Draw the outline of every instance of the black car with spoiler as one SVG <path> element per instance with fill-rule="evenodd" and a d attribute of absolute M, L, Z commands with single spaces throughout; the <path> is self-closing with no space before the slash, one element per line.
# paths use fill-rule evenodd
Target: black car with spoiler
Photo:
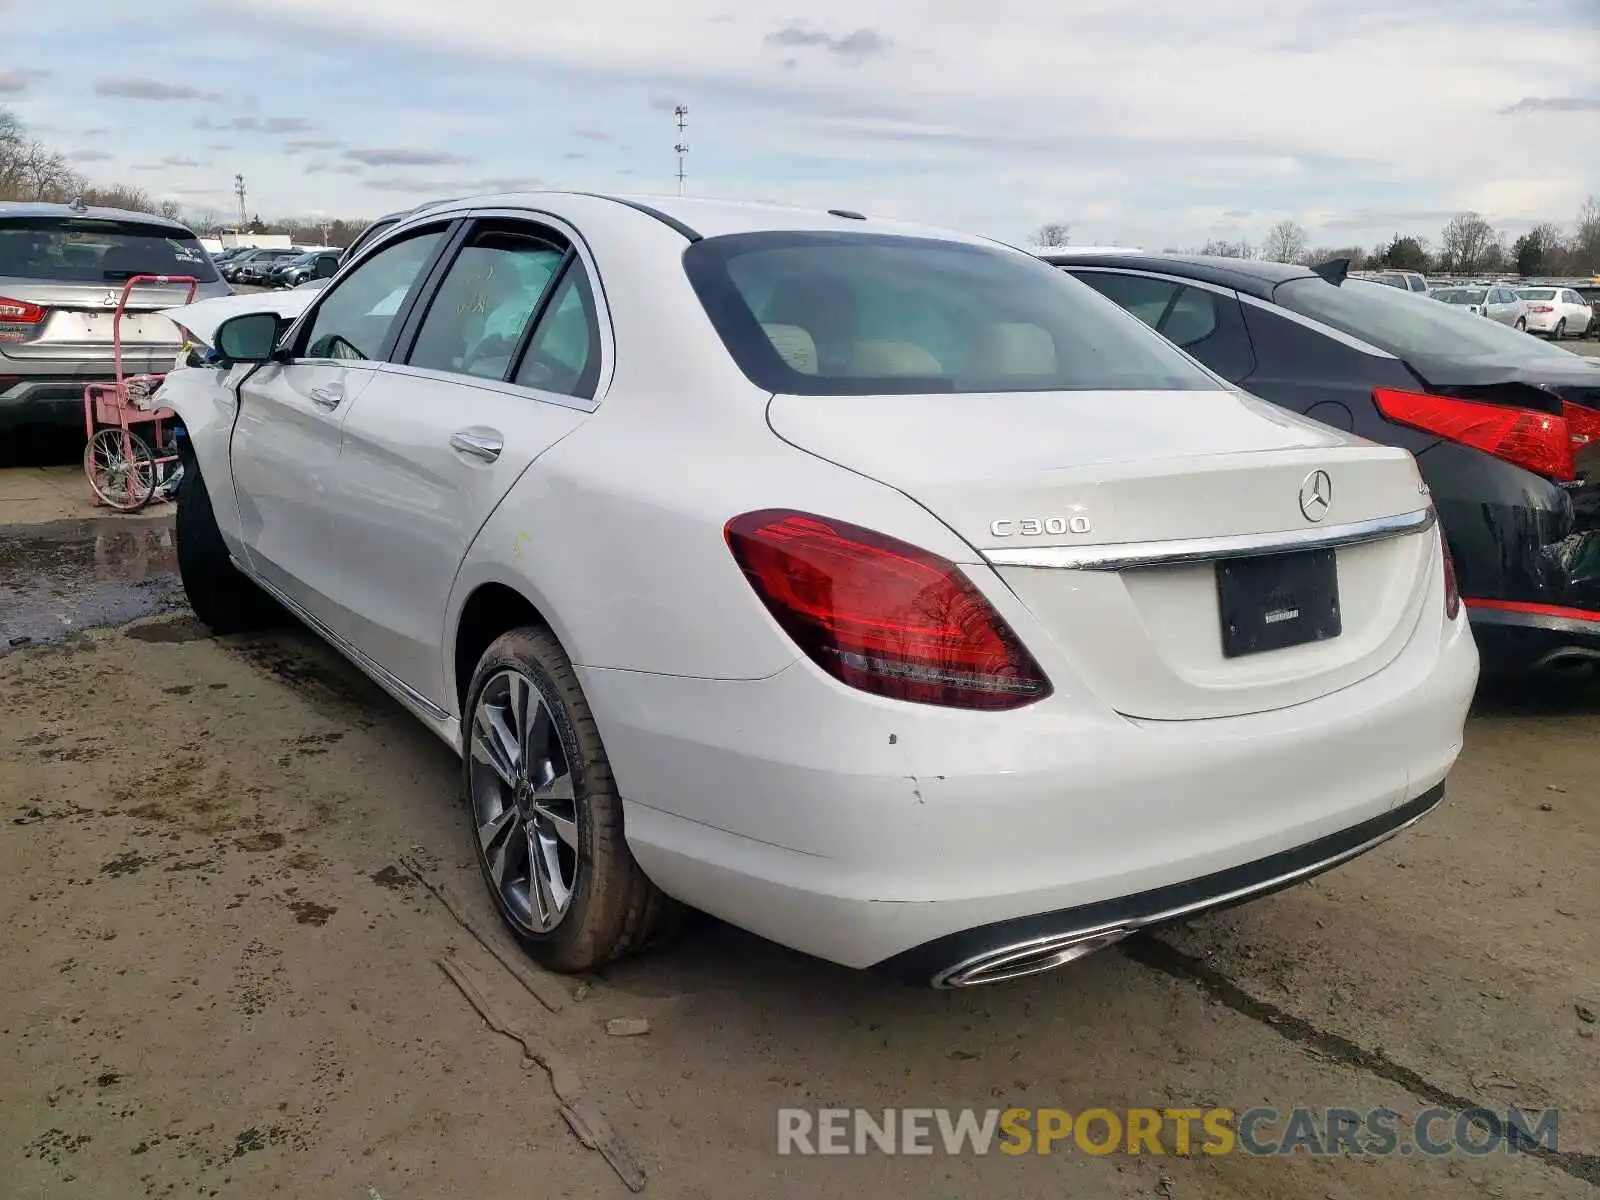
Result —
<path fill-rule="evenodd" d="M 1381 283 L 1351 278 L 1343 261 L 1314 268 L 1260 261 L 1137 252 L 1069 251 L 1044 257 L 1133 313 L 1230 382 L 1281 407 L 1415 455 L 1440 517 L 1486 671 L 1600 664 L 1600 362 Z"/>

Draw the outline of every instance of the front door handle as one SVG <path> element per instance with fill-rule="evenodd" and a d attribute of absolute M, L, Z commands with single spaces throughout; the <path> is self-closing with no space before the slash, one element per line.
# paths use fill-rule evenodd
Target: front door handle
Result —
<path fill-rule="evenodd" d="M 343 389 L 337 385 L 314 386 L 309 392 L 310 398 L 315 405 L 324 410 L 330 411 L 338 407 L 343 398 Z"/>
<path fill-rule="evenodd" d="M 482 427 L 473 427 L 457 431 L 451 435 L 449 444 L 453 450 L 493 464 L 498 458 L 504 447 L 503 436 L 497 431 Z"/>

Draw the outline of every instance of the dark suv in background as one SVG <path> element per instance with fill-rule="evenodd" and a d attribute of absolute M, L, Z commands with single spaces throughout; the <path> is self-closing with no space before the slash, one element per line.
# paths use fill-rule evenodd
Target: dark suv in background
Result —
<path fill-rule="evenodd" d="M 193 277 L 200 282 L 196 299 L 232 294 L 192 231 L 179 223 L 145 213 L 68 204 L 0 202 L 0 428 L 26 423 L 82 423 L 84 385 L 114 379 L 113 318 L 127 280 L 139 274 Z M 175 325 L 156 311 L 184 303 L 187 285 L 140 284 L 132 291 L 121 330 L 125 373 L 169 370 L 181 346 Z"/>
<path fill-rule="evenodd" d="M 1600 360 L 1587 359 L 1500 325 L 1383 283 L 1347 277 L 1344 262 L 1316 268 L 1259 261 L 1140 253 L 1061 253 L 1045 257 L 1149 324 L 1229 382 L 1282 407 L 1415 455 L 1440 517 L 1486 672 L 1600 663 Z"/>

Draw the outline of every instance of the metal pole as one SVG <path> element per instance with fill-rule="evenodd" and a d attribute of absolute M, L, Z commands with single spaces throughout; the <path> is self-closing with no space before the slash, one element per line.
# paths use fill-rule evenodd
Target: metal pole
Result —
<path fill-rule="evenodd" d="M 680 196 L 684 194 L 686 174 L 686 156 L 689 150 L 686 138 L 686 129 L 688 110 L 685 105 L 680 104 L 675 107 L 674 112 L 678 129 L 678 141 L 674 148 L 677 155 L 677 170 L 678 192 Z"/>

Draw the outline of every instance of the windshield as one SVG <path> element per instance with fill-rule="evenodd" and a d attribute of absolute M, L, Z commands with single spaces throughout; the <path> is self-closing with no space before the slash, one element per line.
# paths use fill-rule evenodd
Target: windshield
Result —
<path fill-rule="evenodd" d="M 1017 252 L 944 240 L 864 234 L 773 232 L 712 237 L 690 245 L 683 258 L 691 282 L 733 358 L 751 381 L 768 391 L 806 395 L 850 395 L 1088 390 L 1203 390 L 1222 386 L 1157 333 L 1068 274 Z"/>
<path fill-rule="evenodd" d="M 1524 361 L 1532 359 L 1572 366 L 1572 354 L 1500 323 L 1454 309 L 1427 296 L 1420 296 L 1353 279 L 1337 287 L 1316 278 L 1299 278 L 1280 284 L 1273 295 L 1276 302 L 1291 310 L 1320 321 L 1400 357 L 1450 357 Z M 1462 294 L 1483 296 L 1483 290 L 1467 290 Z"/>
<path fill-rule="evenodd" d="M 1519 289 L 1516 293 L 1524 299 L 1542 301 L 1552 300 L 1556 298 L 1556 290 L 1552 288 Z"/>
<path fill-rule="evenodd" d="M 191 233 L 135 221 L 82 218 L 27 217 L 0 219 L 0 276 L 36 280 L 94 283 L 119 282 L 138 274 L 191 276 L 203 283 L 218 280 L 213 262 Z"/>

